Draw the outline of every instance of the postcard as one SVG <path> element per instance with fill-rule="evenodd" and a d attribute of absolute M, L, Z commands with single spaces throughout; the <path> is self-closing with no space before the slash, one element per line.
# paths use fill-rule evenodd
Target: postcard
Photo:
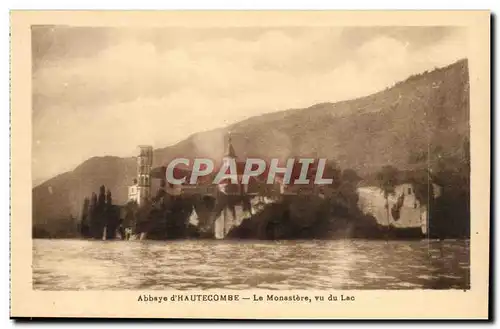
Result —
<path fill-rule="evenodd" d="M 11 317 L 221 319 L 488 319 L 490 183 L 490 13 L 486 11 L 11 11 Z"/>

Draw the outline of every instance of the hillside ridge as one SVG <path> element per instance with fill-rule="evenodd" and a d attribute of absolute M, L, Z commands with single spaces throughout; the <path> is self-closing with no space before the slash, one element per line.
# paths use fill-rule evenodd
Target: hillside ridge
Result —
<path fill-rule="evenodd" d="M 468 64 L 465 58 L 448 66 L 414 75 L 379 92 L 366 96 L 334 103 L 327 102 L 312 105 L 306 108 L 292 109 L 255 116 L 227 126 L 193 134 L 176 144 L 154 150 L 154 166 L 162 165 L 175 157 L 187 157 L 204 156 L 219 160 L 224 153 L 224 148 L 227 132 L 231 131 L 236 151 L 240 157 L 256 156 L 267 158 L 272 157 L 307 156 L 324 157 L 335 161 L 342 169 L 351 168 L 363 175 L 369 174 L 388 164 L 406 171 L 425 164 L 420 160 L 430 145 L 433 158 L 445 155 L 461 158 L 466 152 L 464 148 L 469 139 L 469 89 Z M 127 187 L 135 176 L 136 170 L 134 157 L 101 156 L 88 159 L 71 171 L 60 174 L 33 188 L 33 223 L 44 223 L 56 219 L 78 216 L 83 198 L 104 185 L 112 191 L 114 203 L 125 203 L 127 196 Z"/>

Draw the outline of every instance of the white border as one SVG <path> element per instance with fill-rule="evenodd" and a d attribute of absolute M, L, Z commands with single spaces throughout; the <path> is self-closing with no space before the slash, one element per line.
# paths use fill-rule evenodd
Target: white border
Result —
<path fill-rule="evenodd" d="M 10 150 L 9 127 L 9 65 L 9 9 L 255 9 L 410 9 L 489 9 L 499 14 L 500 2 L 492 0 L 477 0 L 465 3 L 458 3 L 458 1 L 441 1 L 431 0 L 409 1 L 390 1 L 386 0 L 372 1 L 351 0 L 347 1 L 323 1 L 315 0 L 301 1 L 291 0 L 283 1 L 263 0 L 245 1 L 213 0 L 209 3 L 198 0 L 186 0 L 168 3 L 161 1 L 148 0 L 134 1 L 127 0 L 103 2 L 102 0 L 68 1 L 47 0 L 42 3 L 38 1 L 17 1 L 7 0 L 2 3 L 2 21 L 0 33 L 1 44 L 3 48 L 0 54 L 1 58 L 0 62 L 1 84 L 0 95 L 4 110 L 0 112 L 0 155 L 0 170 L 5 175 L 0 175 L 0 206 L 3 222 L 1 233 L 3 251 L 1 255 L 3 261 L 1 282 L 2 292 L 0 301 L 2 313 L 2 325 L 13 326 L 13 322 L 8 320 L 9 314 L 9 270 L 7 265 L 10 260 L 9 251 L 9 197 L 10 193 L 9 182 L 9 160 Z M 83 326 L 95 328 L 102 325 L 89 323 Z M 495 204 L 500 204 L 500 197 L 495 195 Z M 498 36 L 495 32 L 494 36 L 496 45 L 498 42 Z M 498 87 L 491 94 L 498 94 Z M 498 224 L 494 232 L 498 234 Z M 496 255 L 494 261 L 499 261 Z M 498 105 L 497 100 L 493 109 Z M 493 137 L 497 137 L 496 130 Z M 449 326 L 456 326 L 452 322 Z M 498 315 L 497 308 L 494 312 Z M 212 325 L 219 325 L 217 322 Z M 145 324 L 136 324 L 140 326 Z"/>

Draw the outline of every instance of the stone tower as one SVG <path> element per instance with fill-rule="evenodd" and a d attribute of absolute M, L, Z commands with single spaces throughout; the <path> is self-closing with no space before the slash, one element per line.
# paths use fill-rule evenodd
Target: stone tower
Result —
<path fill-rule="evenodd" d="M 145 146 L 141 145 L 139 148 L 139 154 L 137 158 L 137 193 L 136 200 L 138 205 L 142 205 L 145 201 L 151 199 L 151 173 L 153 157 L 153 150 L 152 146 Z"/>

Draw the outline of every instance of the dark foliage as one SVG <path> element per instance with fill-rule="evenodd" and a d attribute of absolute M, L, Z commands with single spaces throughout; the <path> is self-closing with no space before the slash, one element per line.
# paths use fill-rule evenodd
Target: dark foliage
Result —
<path fill-rule="evenodd" d="M 294 204 L 294 211 L 282 204 L 273 207 L 252 224 L 244 224 L 246 235 L 273 237 L 333 236 L 338 233 L 347 236 L 376 237 L 399 233 L 378 227 L 374 220 L 359 213 L 357 192 L 358 174 L 364 178 L 361 184 L 382 186 L 389 194 L 395 184 L 404 181 L 413 182 L 418 200 L 429 207 L 431 235 L 437 237 L 470 237 L 469 81 L 467 61 L 460 61 L 450 66 L 414 76 L 382 92 L 346 102 L 318 104 L 309 108 L 280 112 L 251 118 L 227 128 L 247 138 L 244 145 L 235 138 L 234 146 L 256 157 L 272 157 L 281 152 L 304 155 L 311 153 L 330 159 L 337 159 L 340 167 L 349 168 L 341 172 L 336 165 L 329 168 L 337 179 L 326 188 L 324 198 L 308 198 L 299 196 L 285 202 Z M 56 236 L 60 233 L 67 235 L 76 230 L 89 237 L 99 238 L 108 220 L 119 212 L 101 206 L 106 203 L 105 190 L 100 190 L 99 197 L 92 192 L 87 213 L 85 205 L 72 203 L 76 199 L 83 200 L 102 183 L 114 190 L 113 201 L 119 204 L 126 202 L 126 185 L 135 173 L 135 161 L 130 158 L 103 157 L 90 159 L 71 172 L 57 176 L 33 189 L 33 230 L 36 235 Z M 168 238 L 176 231 L 179 237 L 196 235 L 188 221 L 188 208 L 197 200 L 160 197 L 161 201 L 156 200 L 139 208 L 135 205 L 126 205 L 124 221 L 131 222 L 137 232 L 147 232 L 151 237 Z M 176 156 L 192 157 L 205 155 L 193 153 L 200 148 L 195 147 L 197 139 L 213 140 L 216 145 L 226 133 L 224 129 L 194 135 L 171 147 L 155 150 L 155 161 L 162 164 Z M 67 219 L 82 208 L 81 225 L 75 225 Z M 441 194 L 434 197 L 434 190 L 430 188 L 429 177 L 441 187 Z M 276 197 L 275 189 L 267 189 L 267 195 Z M 391 164 L 392 168 L 381 167 L 385 164 Z"/>
<path fill-rule="evenodd" d="M 93 192 L 90 198 L 86 197 L 84 198 L 79 227 L 80 227 L 80 235 L 86 238 L 101 239 L 115 239 L 118 231 L 120 233 L 120 224 L 121 220 L 120 213 L 120 207 L 112 204 L 112 195 L 110 190 L 106 191 L 105 186 L 101 186 L 99 190 L 99 197 Z"/>

